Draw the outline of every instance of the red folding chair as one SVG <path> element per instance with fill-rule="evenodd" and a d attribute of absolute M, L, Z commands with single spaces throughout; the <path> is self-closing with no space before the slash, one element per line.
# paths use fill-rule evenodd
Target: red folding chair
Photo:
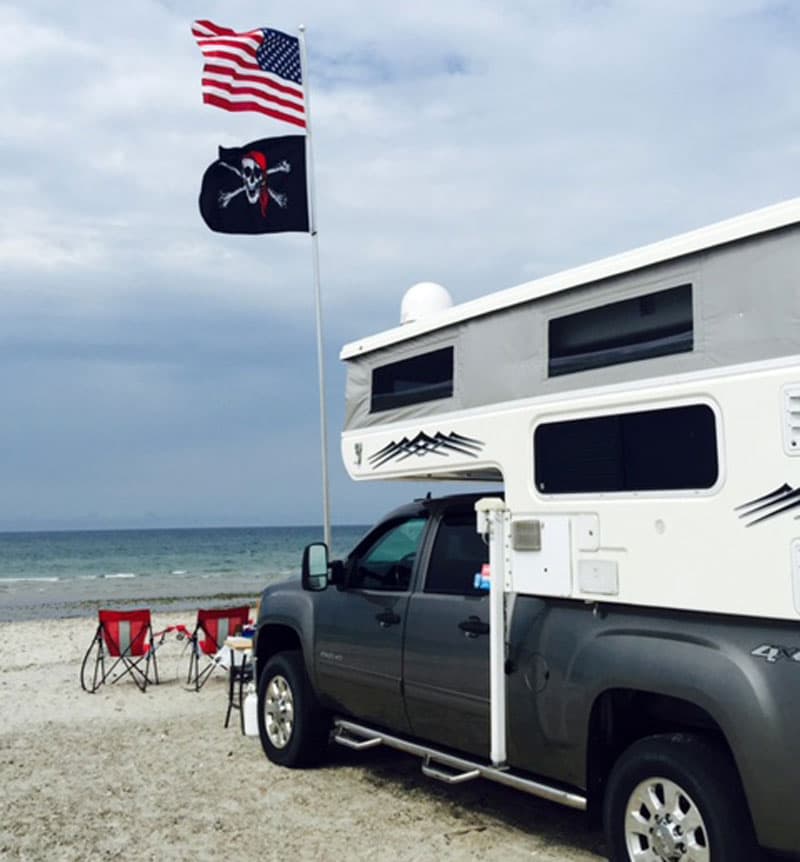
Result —
<path fill-rule="evenodd" d="M 223 646 L 227 637 L 237 634 L 248 624 L 250 610 L 249 606 L 219 609 L 199 609 L 195 629 L 190 635 L 190 658 L 186 683 L 198 691 L 203 686 L 215 668 L 221 663 L 214 658 Z"/>
<path fill-rule="evenodd" d="M 150 609 L 128 611 L 99 610 L 99 624 L 81 665 L 80 677 L 82 689 L 92 694 L 102 685 L 109 681 L 113 684 L 126 675 L 130 675 L 141 691 L 145 691 L 148 683 L 158 683 L 158 675 Z M 106 657 L 111 663 L 106 669 Z"/>

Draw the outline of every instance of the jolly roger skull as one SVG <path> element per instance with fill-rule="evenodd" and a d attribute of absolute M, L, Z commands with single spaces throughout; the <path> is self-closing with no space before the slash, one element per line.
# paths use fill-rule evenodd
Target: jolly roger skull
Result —
<path fill-rule="evenodd" d="M 256 204 L 260 199 L 262 188 L 265 183 L 265 176 L 266 160 L 261 153 L 253 153 L 250 155 L 246 156 L 241 159 L 241 173 L 244 184 L 244 188 L 247 199 L 250 204 Z M 260 157 L 259 161 L 264 161 L 263 165 L 258 162 L 255 157 Z"/>
<path fill-rule="evenodd" d="M 291 164 L 285 159 L 267 170 L 267 156 L 256 150 L 251 150 L 239 160 L 240 167 L 235 167 L 223 161 L 218 162 L 220 166 L 234 173 L 240 178 L 242 185 L 230 191 L 220 190 L 218 194 L 218 206 L 225 210 L 233 199 L 244 192 L 247 200 L 251 205 L 260 204 L 261 216 L 265 217 L 269 200 L 273 200 L 280 208 L 286 208 L 288 204 L 288 195 L 270 188 L 268 184 L 268 175 L 282 173 L 288 174 L 291 170 Z"/>

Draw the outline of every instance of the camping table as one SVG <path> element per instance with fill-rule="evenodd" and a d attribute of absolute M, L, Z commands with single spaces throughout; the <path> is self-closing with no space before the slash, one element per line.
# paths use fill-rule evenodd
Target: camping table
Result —
<path fill-rule="evenodd" d="M 228 703 L 224 728 L 228 726 L 232 709 L 239 709 L 242 733 L 244 733 L 244 720 L 243 701 L 244 685 L 252 675 L 252 654 L 253 638 L 237 636 L 229 636 L 223 645 L 231 650 L 231 658 L 229 670 Z"/>

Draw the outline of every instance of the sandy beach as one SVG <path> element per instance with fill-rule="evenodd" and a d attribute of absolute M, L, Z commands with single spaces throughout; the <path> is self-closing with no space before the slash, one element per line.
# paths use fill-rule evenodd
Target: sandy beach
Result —
<path fill-rule="evenodd" d="M 283 770 L 265 760 L 258 739 L 241 736 L 237 721 L 223 729 L 227 693 L 225 676 L 219 672 L 199 694 L 184 690 L 177 673 L 182 644 L 171 640 L 159 652 L 162 683 L 142 694 L 129 679 L 87 695 L 79 685 L 79 665 L 96 626 L 95 618 L 0 623 L 0 806 L 0 858 L 85 860 L 133 857 L 145 860 L 293 859 L 336 860 L 531 860 L 535 862 L 599 862 L 605 858 L 601 833 L 583 815 L 483 781 L 450 788 L 422 777 L 417 759 L 387 750 L 356 753 L 333 745 L 326 766 L 306 771 Z M 153 618 L 156 630 L 175 622 L 193 623 L 192 615 Z"/>

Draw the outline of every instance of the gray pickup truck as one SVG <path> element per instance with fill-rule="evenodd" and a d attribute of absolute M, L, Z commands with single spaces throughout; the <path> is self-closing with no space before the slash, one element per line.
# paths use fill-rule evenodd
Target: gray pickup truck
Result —
<path fill-rule="evenodd" d="M 291 768 L 317 763 L 331 740 L 355 749 L 385 744 L 422 757 L 424 773 L 451 784 L 482 777 L 603 817 L 609 855 L 616 862 L 755 862 L 765 848 L 782 858 L 800 856 L 800 818 L 794 809 L 800 797 L 800 627 L 790 623 L 516 595 L 509 620 L 506 649 L 507 763 L 495 767 L 487 758 L 490 742 L 488 593 L 479 576 L 489 551 L 476 529 L 475 495 L 420 500 L 396 510 L 371 529 L 344 561 L 328 561 L 324 544 L 305 548 L 302 580 L 270 586 L 263 595 L 255 645 L 260 740 L 269 760 Z"/>

